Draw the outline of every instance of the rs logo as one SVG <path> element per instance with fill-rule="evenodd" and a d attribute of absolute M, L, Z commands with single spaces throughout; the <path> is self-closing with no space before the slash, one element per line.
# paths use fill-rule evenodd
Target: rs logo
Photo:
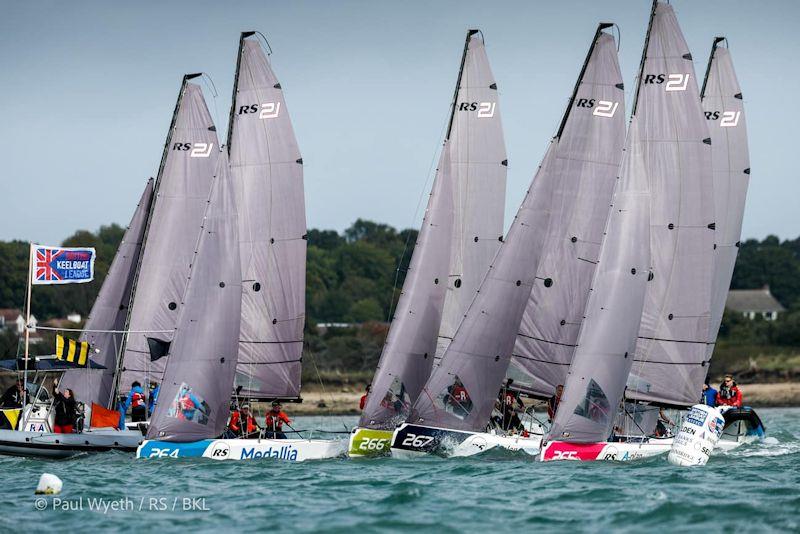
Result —
<path fill-rule="evenodd" d="M 417 448 L 421 448 L 433 441 L 434 438 L 432 436 L 428 436 L 412 434 L 408 434 L 402 443 L 403 446 L 408 446 Z"/>
<path fill-rule="evenodd" d="M 689 80 L 689 74 L 670 74 L 668 78 L 666 86 L 664 91 L 685 91 Z"/>
<path fill-rule="evenodd" d="M 580 460 L 577 456 L 577 451 L 571 450 L 573 451 L 565 451 L 555 450 L 554 453 L 553 459 L 558 460 Z"/>
<path fill-rule="evenodd" d="M 190 157 L 194 158 L 199 157 L 205 158 L 210 156 L 213 147 L 213 143 L 174 143 L 172 150 L 181 151 L 190 151 Z"/>
<path fill-rule="evenodd" d="M 161 449 L 155 448 L 150 452 L 149 458 L 160 458 L 165 457 L 178 458 L 178 449 L 173 450 L 168 448 Z"/>
<path fill-rule="evenodd" d="M 722 113 L 722 117 L 720 121 L 720 127 L 733 127 L 737 126 L 740 116 L 741 112 L 737 111 L 726 111 Z"/>
<path fill-rule="evenodd" d="M 618 102 L 605 101 L 599 100 L 594 110 L 593 115 L 602 117 L 606 117 L 610 118 L 613 117 L 618 107 Z"/>
<path fill-rule="evenodd" d="M 359 446 L 359 450 L 381 451 L 384 450 L 389 440 L 385 438 L 371 438 L 367 439 L 364 439 Z"/>

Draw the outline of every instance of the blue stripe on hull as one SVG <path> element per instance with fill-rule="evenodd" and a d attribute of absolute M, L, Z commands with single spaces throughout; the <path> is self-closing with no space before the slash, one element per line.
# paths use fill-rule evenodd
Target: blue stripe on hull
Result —
<path fill-rule="evenodd" d="M 202 457 L 207 448 L 215 440 L 203 440 L 195 442 L 186 442 L 182 443 L 151 440 L 145 440 L 137 451 L 137 458 L 193 458 Z"/>

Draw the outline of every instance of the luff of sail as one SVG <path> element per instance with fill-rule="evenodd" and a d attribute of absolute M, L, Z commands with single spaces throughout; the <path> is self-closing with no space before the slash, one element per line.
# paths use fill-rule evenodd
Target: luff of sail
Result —
<path fill-rule="evenodd" d="M 359 424 L 362 428 L 391 429 L 407 417 L 410 406 L 417 398 L 430 373 L 437 344 L 437 337 L 443 309 L 450 255 L 449 246 L 452 239 L 453 217 L 453 187 L 446 142 L 445 141 L 425 214 L 394 316 Z"/>
<path fill-rule="evenodd" d="M 633 359 L 649 275 L 650 259 L 650 184 L 652 171 L 647 164 L 658 155 L 662 141 L 653 139 L 652 135 L 658 127 L 656 113 L 670 111 L 670 96 L 663 87 L 643 88 L 643 75 L 652 64 L 650 49 L 652 41 L 660 39 L 659 7 L 654 1 L 640 65 L 636 92 L 618 179 L 612 201 L 584 319 L 578 336 L 577 345 L 564 385 L 564 391 L 547 438 L 577 442 L 596 442 L 608 439 L 624 392 L 626 381 Z"/>
<path fill-rule="evenodd" d="M 742 224 L 750 173 L 750 165 L 743 97 L 728 48 L 719 46 L 725 38 L 717 37 L 713 43 L 701 95 L 702 103 L 711 138 L 712 166 L 714 179 L 715 223 L 714 269 L 712 292 L 710 342 L 715 342 L 719 330 L 739 248 Z M 709 344 L 707 360 L 711 359 L 715 344 Z M 698 391 L 702 388 L 702 383 L 693 382 L 692 386 Z"/>
<path fill-rule="evenodd" d="M 229 149 L 232 178 L 237 200 L 243 287 L 241 328 L 236 385 L 239 396 L 263 398 L 296 398 L 300 395 L 301 362 L 305 316 L 306 230 L 302 161 L 280 85 L 260 44 L 251 31 L 240 38 L 238 66 L 229 126 Z"/>
<path fill-rule="evenodd" d="M 133 381 L 161 380 L 165 363 L 163 357 L 152 362 L 148 338 L 170 343 L 177 321 L 196 242 L 196 229 L 207 207 L 211 183 L 219 153 L 217 134 L 203 96 L 201 86 L 188 81 L 201 75 L 195 74 L 184 77 L 165 146 L 161 165 L 155 185 L 155 196 L 147 225 L 141 257 L 133 292 L 127 330 L 135 332 L 127 334 L 121 364 L 120 391 L 127 391 Z"/>
<path fill-rule="evenodd" d="M 64 373 L 60 387 L 72 389 L 79 400 L 87 404 L 94 403 L 107 407 L 112 407 L 114 396 L 114 380 L 125 327 L 133 282 L 139 259 L 147 217 L 152 201 L 154 179 L 149 179 L 131 220 L 125 232 L 84 327 L 80 340 L 89 342 L 91 349 L 91 359 L 106 368 L 98 371 L 81 371 Z"/>
<path fill-rule="evenodd" d="M 195 441 L 219 436 L 227 424 L 230 400 L 237 360 L 241 310 L 241 270 L 238 246 L 236 205 L 225 152 L 220 152 L 211 194 L 201 223 L 197 225 L 193 257 L 174 337 L 169 354 L 157 405 L 148 428 L 147 438 L 169 441 Z"/>
<path fill-rule="evenodd" d="M 540 397 L 549 397 L 554 394 L 556 386 L 564 383 L 573 356 L 588 300 L 614 188 L 616 183 L 625 135 L 625 107 L 623 99 L 623 85 L 614 38 L 600 31 L 610 26 L 601 24 L 593 41 L 570 104 L 581 112 L 571 119 L 572 131 L 560 137 L 558 158 L 583 164 L 584 168 L 558 173 L 559 179 L 545 186 L 554 190 L 546 195 L 552 202 L 539 208 L 552 210 L 537 277 L 522 318 L 508 375 L 515 380 L 514 386 Z M 536 190 L 546 184 L 533 181 L 534 198 L 541 195 Z"/>
<path fill-rule="evenodd" d="M 449 156 L 455 194 L 455 216 L 453 236 L 450 246 L 451 259 L 443 314 L 436 353 L 437 359 L 441 357 L 454 335 L 479 285 L 498 249 L 503 230 L 507 161 L 498 100 L 497 87 L 490 68 L 482 34 L 479 30 L 472 29 L 468 31 L 454 99 L 454 106 L 447 132 Z"/>
<path fill-rule="evenodd" d="M 688 406 L 695 404 L 708 369 L 707 353 L 710 341 L 710 316 L 714 250 L 714 206 L 711 158 L 711 141 L 701 105 L 691 56 L 671 6 L 658 3 L 641 92 L 662 95 L 662 101 L 643 97 L 639 107 L 651 106 L 648 137 L 659 147 L 648 158 L 651 193 L 651 280 L 648 284 L 636 351 L 625 394 L 629 400 L 650 401 L 663 405 Z M 657 83 L 663 74 L 664 84 Z"/>
<path fill-rule="evenodd" d="M 614 181 L 619 163 L 619 155 L 624 138 L 624 98 L 614 38 L 601 30 L 606 26 L 601 25 L 593 37 L 592 44 L 559 128 L 549 147 L 507 235 L 453 339 L 413 408 L 409 422 L 468 431 L 482 431 L 487 424 L 509 363 L 521 320 L 533 287 L 540 285 L 550 288 L 556 284 L 540 277 L 540 262 L 544 242 L 554 233 L 563 234 L 561 211 L 570 212 L 578 204 L 579 184 Z M 597 102 L 606 113 L 596 113 L 590 101 Z M 569 282 L 558 278 L 558 284 Z"/>

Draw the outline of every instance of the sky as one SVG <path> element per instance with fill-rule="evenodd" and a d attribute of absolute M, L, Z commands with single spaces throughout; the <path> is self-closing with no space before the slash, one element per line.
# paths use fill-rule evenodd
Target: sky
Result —
<path fill-rule="evenodd" d="M 267 36 L 273 50 L 271 61 L 282 86 L 304 159 L 308 227 L 343 230 L 359 217 L 384 222 L 399 228 L 418 227 L 446 122 L 467 28 L 481 28 L 498 88 L 509 161 L 505 220 L 507 229 L 562 114 L 599 21 L 617 22 L 621 33 L 620 58 L 630 105 L 650 8 L 650 0 L 520 1 L 266 1 L 41 1 L 4 2 L 0 25 L 0 238 L 57 243 L 78 229 L 94 230 L 113 221 L 126 226 L 147 179 L 157 171 L 182 74 L 201 71 L 208 74 L 206 95 L 222 140 L 225 136 L 240 31 L 259 30 Z M 794 156 L 797 151 L 797 104 L 800 3 L 792 0 L 672 0 L 702 78 L 713 36 L 726 34 L 743 91 L 748 122 L 752 173 L 743 229 L 745 239 L 775 234 L 784 239 L 800 236 L 800 182 Z"/>

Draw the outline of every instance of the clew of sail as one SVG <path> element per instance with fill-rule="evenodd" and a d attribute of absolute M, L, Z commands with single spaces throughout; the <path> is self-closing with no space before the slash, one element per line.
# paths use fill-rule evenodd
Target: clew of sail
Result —
<path fill-rule="evenodd" d="M 242 277 L 242 316 L 236 384 L 239 396 L 261 398 L 295 398 L 300 396 L 301 362 L 305 316 L 306 228 L 302 162 L 281 87 L 259 42 L 251 31 L 241 36 L 233 101 L 230 117 L 228 146 L 233 184 L 237 200 Z"/>
<path fill-rule="evenodd" d="M 144 384 L 148 380 L 161 381 L 165 363 L 163 358 L 152 361 L 148 338 L 168 343 L 172 341 L 195 250 L 197 230 L 207 207 L 212 178 L 214 174 L 219 152 L 217 135 L 200 86 L 188 81 L 201 75 L 195 74 L 184 77 L 165 146 L 161 165 L 156 182 L 153 203 L 146 227 L 142 252 L 133 291 L 127 330 L 133 331 L 126 336 L 121 365 L 120 391 L 126 391 L 134 379 Z"/>
<path fill-rule="evenodd" d="M 191 265 L 173 342 L 171 346 L 157 405 L 146 438 L 177 442 L 194 441 L 220 436 L 228 420 L 230 399 L 237 359 L 241 309 L 241 272 L 237 233 L 237 218 L 235 198 L 229 175 L 227 155 L 221 151 L 211 193 L 207 201 L 207 209 L 195 229 L 195 243 Z"/>
<path fill-rule="evenodd" d="M 651 227 L 650 238 L 652 279 L 648 284 L 634 361 L 629 376 L 625 395 L 628 400 L 649 401 L 664 405 L 690 406 L 696 403 L 707 371 L 710 334 L 715 229 L 711 141 L 701 105 L 691 56 L 671 6 L 659 2 L 650 41 L 638 109 L 648 115 L 647 134 L 651 147 L 647 159 L 651 193 Z M 664 82 L 657 84 L 663 74 Z"/>
<path fill-rule="evenodd" d="M 710 336 L 710 341 L 715 342 L 720 326 L 738 252 L 747 191 L 749 183 L 750 167 L 746 125 L 742 93 L 734 69 L 729 49 L 718 45 L 726 39 L 719 37 L 714 39 L 701 95 L 702 103 L 712 142 L 711 146 L 715 208 L 715 237 Z M 706 359 L 710 360 L 715 346 L 710 343 Z M 699 391 L 703 383 L 693 382 L 694 391 Z"/>
<path fill-rule="evenodd" d="M 571 212 L 578 201 L 580 184 L 614 181 L 619 162 L 619 154 L 624 137 L 624 104 L 614 38 L 602 31 L 602 24 L 594 36 L 585 66 L 580 74 L 560 127 L 548 149 L 506 237 L 482 282 L 453 340 L 436 366 L 412 410 L 409 422 L 467 431 L 482 431 L 487 424 L 509 363 L 522 316 L 530 298 L 532 288 L 539 285 L 549 288 L 555 284 L 538 276 L 544 244 L 552 234 L 558 232 L 567 240 L 560 216 L 562 211 Z M 608 112 L 598 115 L 588 101 L 612 103 L 600 107 Z M 556 278 L 558 284 L 570 282 L 566 279 Z"/>
<path fill-rule="evenodd" d="M 149 179 L 131 220 L 124 234 L 99 293 L 93 305 L 79 341 L 88 341 L 92 350 L 91 359 L 105 368 L 99 371 L 64 373 L 61 383 L 61 387 L 72 389 L 78 399 L 88 404 L 95 403 L 105 407 L 111 407 L 114 396 L 114 382 L 124 329 L 128 314 L 128 306 L 141 250 L 147 216 L 150 210 L 153 193 L 153 180 Z"/>
<path fill-rule="evenodd" d="M 496 85 L 489 64 L 482 33 L 474 29 L 468 31 L 454 99 L 453 108 L 446 136 L 454 190 L 455 214 L 452 239 L 450 243 L 450 269 L 436 355 L 438 361 L 452 339 L 479 285 L 499 247 L 503 231 L 503 225 L 507 163 Z"/>
<path fill-rule="evenodd" d="M 551 210 L 550 220 L 547 226 L 537 276 L 521 321 L 508 376 L 514 378 L 514 386 L 540 397 L 548 397 L 554 394 L 556 386 L 564 383 L 575 349 L 599 255 L 600 246 L 618 173 L 625 135 L 625 111 L 623 85 L 614 38 L 601 31 L 611 25 L 601 24 L 592 42 L 583 70 L 569 105 L 579 113 L 565 116 L 558 145 L 558 160 L 562 162 L 557 172 L 545 175 L 549 180 L 535 179 L 532 185 L 533 199 L 540 197 L 538 209 Z"/>

